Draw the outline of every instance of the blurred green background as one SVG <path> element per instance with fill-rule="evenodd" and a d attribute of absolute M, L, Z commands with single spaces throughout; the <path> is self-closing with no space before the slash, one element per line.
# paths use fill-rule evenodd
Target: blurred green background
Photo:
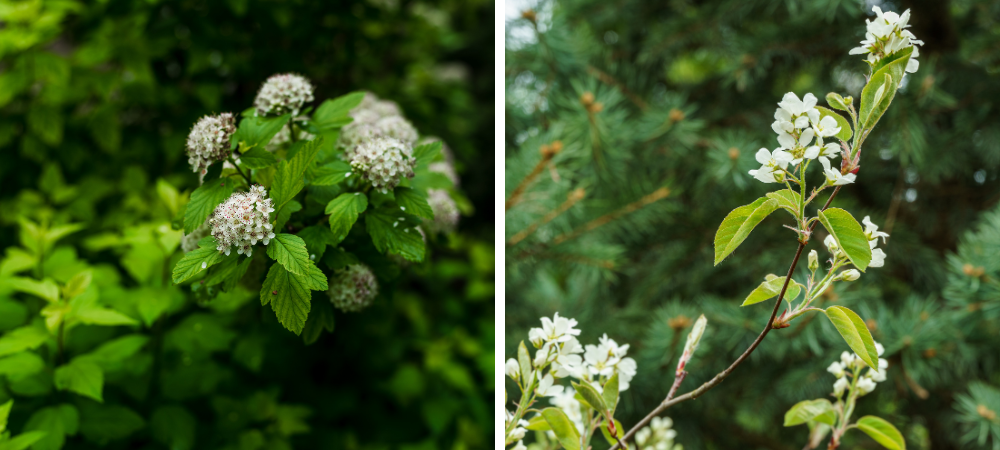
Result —
<path fill-rule="evenodd" d="M 225 1 L 119 1 L 1 0 L 0 5 L 0 247 L 10 270 L 19 237 L 18 217 L 41 223 L 82 223 L 85 228 L 63 239 L 46 256 L 45 273 L 63 282 L 81 269 L 92 268 L 104 302 L 124 311 L 161 298 L 171 305 L 169 314 L 148 328 L 133 329 L 151 342 L 116 371 L 107 368 L 103 405 L 52 388 L 51 374 L 25 382 L 0 369 L 0 403 L 15 399 L 7 429 L 14 433 L 41 428 L 61 437 L 37 442 L 33 448 L 315 448 L 392 449 L 485 448 L 490 443 L 494 329 L 492 220 L 478 213 L 463 218 L 458 233 L 433 241 L 430 261 L 407 268 L 393 298 L 359 314 L 337 315 L 336 329 L 309 346 L 280 326 L 269 309 L 259 307 L 254 291 L 245 289 L 201 304 L 189 288 L 169 285 L 169 269 L 180 253 L 163 255 L 154 240 L 167 235 L 178 206 L 177 187 L 181 199 L 199 183 L 184 154 L 185 139 L 196 119 L 207 114 L 247 109 L 264 79 L 275 73 L 296 72 L 312 80 L 317 103 L 360 89 L 397 102 L 422 135 L 440 136 L 455 155 L 463 189 L 477 211 L 491 211 L 492 168 L 479 162 L 492 145 L 492 75 L 491 32 L 492 2 L 383 0 L 343 2 L 229 0 Z M 0 333 L 38 319 L 39 300 L 0 288 Z M 121 328 L 79 326 L 66 338 L 69 355 L 84 353 L 129 331 Z M 44 411 L 59 403 L 73 403 L 80 412 L 80 430 L 64 427 Z"/>
<path fill-rule="evenodd" d="M 529 0 L 507 4 L 505 83 L 506 198 L 536 166 L 542 169 L 507 214 L 505 358 L 514 356 L 517 343 L 554 312 L 580 320 L 581 344 L 595 343 L 603 333 L 629 347 L 639 369 L 616 414 L 628 429 L 666 396 L 688 327 L 701 312 L 708 316 L 708 328 L 681 392 L 695 388 L 730 364 L 760 332 L 770 311 L 767 306 L 738 307 L 747 294 L 769 273 L 784 274 L 796 249 L 794 235 L 781 227 L 785 215 L 770 216 L 727 260 L 713 268 L 713 236 L 726 213 L 774 189 L 749 177 L 757 149 L 778 147 L 770 122 L 784 92 L 813 93 L 821 100 L 831 90 L 858 99 L 869 69 L 861 57 L 847 54 L 862 38 L 873 5 L 899 13 L 911 8 L 910 30 L 927 44 L 920 48 L 920 70 L 906 77 L 888 112 L 865 143 L 857 182 L 842 189 L 834 203 L 860 219 L 866 215 L 890 234 L 885 268 L 870 270 L 856 283 L 841 283 L 822 303 L 848 306 L 866 319 L 875 339 L 885 345 L 889 379 L 860 401 L 855 417 L 870 413 L 887 418 L 903 432 L 910 449 L 1000 448 L 1000 212 L 1000 4 L 989 1 L 770 0 L 662 1 Z M 699 399 L 669 409 L 680 442 L 688 449 L 801 449 L 806 443 L 806 427 L 782 428 L 783 412 L 799 401 L 829 396 L 835 379 L 824 369 L 847 347 L 827 320 L 813 317 L 769 334 L 759 349 L 721 385 Z M 622 215 L 620 210 L 665 186 L 671 195 Z M 862 433 L 849 433 L 842 448 L 880 448 Z M 587 197 L 552 217 L 575 189 L 583 189 Z M 549 162 L 542 162 L 541 148 L 561 141 L 562 151 Z M 824 255 L 821 232 L 809 245 Z M 515 386 L 507 380 L 508 395 L 516 397 Z M 516 233 L 541 225 L 525 237 Z"/>

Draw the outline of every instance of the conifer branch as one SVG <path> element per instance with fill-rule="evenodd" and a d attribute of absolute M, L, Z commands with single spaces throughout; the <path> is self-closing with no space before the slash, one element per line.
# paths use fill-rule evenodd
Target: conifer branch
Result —
<path fill-rule="evenodd" d="M 735 370 L 759 345 L 771 329 L 795 269 L 807 242 L 800 242 L 774 306 L 770 317 L 764 329 L 748 348 L 728 367 L 710 380 L 697 388 L 672 400 L 669 395 L 662 403 L 634 426 L 621 438 L 626 442 L 640 429 L 648 424 L 654 418 L 673 405 L 699 397 L 719 384 Z M 839 191 L 841 186 L 837 186 L 821 210 L 826 210 Z M 617 450 L 622 447 L 616 443 L 610 450 Z M 814 228 L 816 221 L 809 228 L 810 234 Z"/>
<path fill-rule="evenodd" d="M 604 83 L 616 87 L 638 107 L 644 111 L 649 109 L 649 105 L 637 95 L 632 92 L 623 84 L 610 75 L 591 65 L 587 65 L 587 72 L 594 76 Z"/>
<path fill-rule="evenodd" d="M 523 230 L 511 237 L 508 241 L 507 246 L 513 246 L 515 245 L 536 231 L 538 227 L 550 222 L 573 206 L 585 196 L 585 192 L 582 188 L 578 188 L 570 193 L 565 201 L 556 209 L 547 214 L 540 220 L 532 224 Z"/>
<path fill-rule="evenodd" d="M 513 191 L 505 203 L 505 212 L 520 201 L 520 198 L 527 187 L 542 171 L 550 160 L 563 149 L 561 141 L 555 141 L 549 145 L 542 145 L 540 151 L 543 157 L 530 172 Z"/>
<path fill-rule="evenodd" d="M 645 196 L 639 200 L 617 210 L 597 218 L 567 233 L 557 236 L 553 241 L 553 245 L 557 245 L 576 238 L 584 234 L 657 201 L 667 197 L 670 193 L 669 188 L 663 187 Z"/>

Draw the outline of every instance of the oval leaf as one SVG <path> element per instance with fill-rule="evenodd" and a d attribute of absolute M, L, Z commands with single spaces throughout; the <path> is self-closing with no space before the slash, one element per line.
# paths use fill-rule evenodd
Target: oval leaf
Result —
<path fill-rule="evenodd" d="M 540 412 L 559 441 L 566 450 L 580 450 L 580 436 L 578 431 L 575 426 L 565 414 L 564 412 L 557 408 L 549 407 Z"/>
<path fill-rule="evenodd" d="M 715 265 L 719 264 L 723 259 L 734 251 L 748 236 L 754 227 L 778 207 L 778 201 L 763 197 L 750 204 L 735 209 L 722 221 L 715 238 Z"/>
<path fill-rule="evenodd" d="M 784 209 L 790 213 L 796 220 L 797 223 L 800 218 L 800 211 L 801 195 L 798 193 L 789 189 L 785 189 L 769 193 L 765 196 L 778 202 L 778 207 Z"/>
<path fill-rule="evenodd" d="M 843 111 L 849 111 L 844 98 L 840 94 L 831 92 L 826 95 L 827 104 L 832 108 Z"/>
<path fill-rule="evenodd" d="M 617 371 L 604 385 L 602 395 L 605 405 L 608 409 L 610 414 L 613 416 L 617 405 L 620 385 Z"/>
<path fill-rule="evenodd" d="M 778 295 L 786 277 L 770 277 L 763 282 L 755 289 L 750 293 L 741 306 L 747 306 L 765 301 Z M 799 295 L 802 286 L 793 280 L 789 284 L 785 296 L 785 300 L 792 301 Z"/>
<path fill-rule="evenodd" d="M 862 133 L 873 128 L 890 104 L 902 79 L 913 48 L 909 47 L 885 58 L 873 67 L 874 72 L 869 81 L 862 91 L 859 118 L 859 129 Z M 880 98 L 876 101 L 877 93 L 882 88 Z"/>
<path fill-rule="evenodd" d="M 864 416 L 858 420 L 857 425 L 859 429 L 867 434 L 880 444 L 885 447 L 892 450 L 905 450 L 906 446 L 902 435 L 893 425 L 881 418 L 874 416 Z"/>
<path fill-rule="evenodd" d="M 784 417 L 784 426 L 787 427 L 802 424 L 812 420 L 830 425 L 834 425 L 836 417 L 833 407 L 830 401 L 825 399 L 816 399 L 799 402 L 787 411 Z"/>
<path fill-rule="evenodd" d="M 600 413 L 605 413 L 608 409 L 601 394 L 587 382 L 577 383 L 572 383 L 572 384 L 577 393 L 581 395 L 588 405 Z"/>
<path fill-rule="evenodd" d="M 864 321 L 855 313 L 846 307 L 840 306 L 832 306 L 826 309 L 825 313 L 852 350 L 870 367 L 877 371 L 878 363 L 878 356 L 874 341 Z"/>
<path fill-rule="evenodd" d="M 818 216 L 820 221 L 835 240 L 856 268 L 864 273 L 871 260 L 871 250 L 869 242 L 860 225 L 847 211 L 839 208 L 831 208 L 824 211 L 819 211 Z"/>

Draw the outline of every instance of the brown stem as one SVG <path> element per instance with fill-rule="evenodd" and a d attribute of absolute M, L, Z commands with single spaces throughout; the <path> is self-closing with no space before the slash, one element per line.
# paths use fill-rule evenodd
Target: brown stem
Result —
<path fill-rule="evenodd" d="M 657 190 L 645 196 L 639 200 L 613 212 L 597 218 L 580 227 L 562 235 L 556 237 L 553 241 L 553 245 L 557 245 L 564 242 L 571 240 L 608 223 L 616 219 L 633 212 L 647 205 L 666 197 L 670 195 L 670 190 L 665 187 Z"/>
<path fill-rule="evenodd" d="M 794 258 L 790 266 L 784 283 L 775 303 L 768 321 L 763 330 L 753 342 L 731 365 L 711 379 L 694 390 L 673 399 L 667 398 L 662 403 L 628 431 L 622 439 L 626 441 L 630 438 L 640 429 L 648 424 L 651 420 L 673 405 L 697 398 L 721 383 L 728 376 L 755 350 L 770 331 L 788 286 L 806 243 L 800 241 Z M 839 185 L 830 196 L 821 210 L 826 210 L 840 189 Z M 622 448 L 616 444 L 609 449 L 616 450 Z M 810 233 L 814 229 L 816 221 L 809 228 Z"/>
<path fill-rule="evenodd" d="M 519 202 L 520 198 L 527 187 L 541 172 L 545 168 L 547 163 L 562 149 L 562 144 L 558 140 L 549 145 L 542 145 L 541 150 L 542 158 L 531 171 L 512 192 L 510 196 L 505 203 L 505 212 Z"/>
<path fill-rule="evenodd" d="M 541 220 L 530 225 L 530 226 L 511 237 L 507 242 L 507 246 L 513 246 L 515 245 L 536 231 L 538 227 L 547 223 L 553 220 L 584 198 L 585 192 L 581 187 L 571 192 L 568 196 L 566 201 L 556 209 L 545 215 Z"/>
<path fill-rule="evenodd" d="M 627 88 L 624 84 L 619 82 L 612 76 L 588 64 L 587 71 L 601 81 L 617 88 L 637 106 L 643 110 L 648 110 L 649 107 L 647 103 Z"/>
<path fill-rule="evenodd" d="M 680 385 L 686 377 L 688 373 L 687 371 L 681 371 L 680 375 L 675 376 L 674 382 L 666 398 L 669 400 L 673 398 Z"/>

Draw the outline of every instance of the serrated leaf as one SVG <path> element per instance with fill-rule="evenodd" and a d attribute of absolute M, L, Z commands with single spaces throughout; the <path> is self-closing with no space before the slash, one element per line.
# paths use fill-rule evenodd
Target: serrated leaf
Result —
<path fill-rule="evenodd" d="M 348 162 L 338 160 L 327 164 L 318 168 L 313 174 L 312 185 L 323 186 L 334 185 L 348 179 L 353 173 L 353 169 Z"/>
<path fill-rule="evenodd" d="M 14 290 L 25 293 L 37 296 L 49 302 L 59 302 L 59 290 L 58 286 L 53 280 L 49 278 L 39 281 L 30 278 L 20 277 L 8 277 L 1 281 Z"/>
<path fill-rule="evenodd" d="M 240 155 L 240 165 L 250 169 L 262 169 L 274 164 L 277 163 L 277 158 L 270 152 L 266 150 L 262 147 L 253 147 Z"/>
<path fill-rule="evenodd" d="M 404 211 L 419 217 L 433 219 L 433 212 L 427 200 L 427 196 L 418 190 L 406 187 L 395 187 L 394 193 L 396 204 Z"/>
<path fill-rule="evenodd" d="M 320 284 L 313 277 L 314 272 L 311 268 L 306 275 L 296 275 L 288 271 L 281 264 L 273 264 L 270 269 L 260 291 L 261 304 L 266 305 L 270 303 L 280 323 L 285 327 L 297 335 L 301 334 L 307 320 L 311 306 L 311 295 L 310 290 L 319 290 Z M 319 270 L 313 266 L 311 267 L 317 271 Z M 318 275 L 323 276 L 321 270 Z M 323 277 L 324 286 L 326 281 Z"/>
<path fill-rule="evenodd" d="M 779 207 L 788 211 L 796 220 L 796 224 L 801 219 L 799 206 L 801 202 L 801 195 L 798 193 L 789 189 L 783 189 L 781 190 L 767 193 L 765 197 L 777 201 Z"/>
<path fill-rule="evenodd" d="M 749 235 L 753 228 L 778 207 L 778 201 L 763 197 L 750 204 L 739 207 L 729 213 L 720 225 L 715 237 L 715 265 L 719 264 L 723 259 L 734 251 Z"/>
<path fill-rule="evenodd" d="M 875 416 L 864 416 L 857 421 L 858 428 L 884 447 L 893 450 L 905 450 L 906 446 L 905 441 L 902 435 L 892 424 L 885 420 Z"/>
<path fill-rule="evenodd" d="M 608 409 L 601 394 L 597 392 L 597 390 L 586 381 L 583 381 L 579 383 L 573 382 L 571 383 L 574 389 L 584 400 L 586 404 L 600 413 L 605 413 Z"/>
<path fill-rule="evenodd" d="M 418 219 L 395 211 L 394 209 L 381 208 L 370 212 L 366 216 L 366 228 L 376 248 L 381 252 L 388 252 L 399 255 L 410 261 L 418 262 L 424 259 L 425 244 L 420 233 L 415 227 L 419 224 Z"/>
<path fill-rule="evenodd" d="M 858 315 L 848 308 L 841 306 L 830 306 L 824 312 L 852 350 L 871 368 L 878 371 L 878 355 L 875 343 L 865 323 Z"/>
<path fill-rule="evenodd" d="M 769 277 L 750 293 L 741 305 L 746 306 L 756 304 L 773 298 L 779 294 L 786 278 L 784 275 L 780 277 Z M 784 299 L 790 302 L 798 296 L 801 290 L 801 285 L 793 280 L 790 282 L 785 294 Z"/>
<path fill-rule="evenodd" d="M 306 170 L 313 162 L 320 146 L 324 140 L 321 136 L 316 139 L 303 143 L 301 149 L 291 158 L 280 163 L 277 167 L 277 171 L 271 187 L 270 195 L 277 210 L 299 193 L 304 186 L 304 178 Z"/>
<path fill-rule="evenodd" d="M 858 270 L 864 272 L 870 263 L 871 259 L 871 248 L 862 228 L 849 212 L 839 208 L 830 208 L 826 210 L 817 212 L 819 220 L 836 241 L 838 245 Z"/>
<path fill-rule="evenodd" d="M 274 224 L 274 230 L 281 230 L 294 213 L 302 210 L 302 206 L 297 200 L 290 200 L 282 207 L 278 211 L 275 215 Z"/>
<path fill-rule="evenodd" d="M 826 95 L 826 101 L 830 107 L 842 111 L 848 111 L 848 108 L 844 98 L 840 94 L 833 92 L 831 92 Z"/>
<path fill-rule="evenodd" d="M 443 145 L 444 144 L 440 141 L 420 145 L 414 148 L 413 155 L 416 160 L 416 166 L 423 166 L 433 161 L 436 156 L 440 153 Z"/>
<path fill-rule="evenodd" d="M 213 244 L 209 244 L 187 253 L 175 265 L 172 271 L 172 280 L 175 284 L 179 284 L 189 279 L 196 274 L 221 261 L 222 261 L 224 254 L 219 252 Z M 215 238 L 211 238 L 213 242 Z"/>
<path fill-rule="evenodd" d="M 551 407 L 541 411 L 542 416 L 546 421 L 560 443 L 567 450 L 580 450 L 580 436 L 578 431 L 573 423 L 562 410 Z"/>
<path fill-rule="evenodd" d="M 44 329 L 29 325 L 6 332 L 0 338 L 0 357 L 6 356 L 26 350 L 34 349 L 40 346 L 47 341 L 49 337 L 49 333 Z"/>
<path fill-rule="evenodd" d="M 616 371 L 606 382 L 603 387 L 602 396 L 606 407 L 612 416 L 615 412 L 618 401 L 619 391 L 620 386 L 618 374 Z"/>
<path fill-rule="evenodd" d="M 828 116 L 832 117 L 836 120 L 840 130 L 835 137 L 848 143 L 853 135 L 850 122 L 841 115 L 829 109 L 819 106 L 814 107 L 820 112 L 821 119 Z"/>
<path fill-rule="evenodd" d="M 332 304 L 328 301 L 321 301 L 313 305 L 303 331 L 302 336 L 305 344 L 309 345 L 317 341 L 324 330 L 329 333 L 333 333 L 335 326 L 335 316 Z"/>
<path fill-rule="evenodd" d="M 312 117 L 312 122 L 319 130 L 324 131 L 340 128 L 350 122 L 349 112 L 360 104 L 363 99 L 365 94 L 362 92 L 352 92 L 342 96 L 324 101 L 316 110 Z"/>
<path fill-rule="evenodd" d="M 276 261 L 283 266 L 290 272 L 297 275 L 302 275 L 306 274 L 308 266 L 312 265 L 305 243 L 302 239 L 295 235 L 284 233 L 278 233 L 270 242 L 266 247 L 268 256 Z"/>
<path fill-rule="evenodd" d="M 33 450 L 58 450 L 63 447 L 66 435 L 75 435 L 79 430 L 79 413 L 75 406 L 68 404 L 62 404 L 39 409 L 33 414 L 25 425 L 24 430 L 45 433 L 45 435 L 32 446 Z"/>
<path fill-rule="evenodd" d="M 834 425 L 836 418 L 836 414 L 830 401 L 826 399 L 818 399 L 799 402 L 787 411 L 784 417 L 784 426 L 787 427 L 806 423 L 811 420 L 815 420 L 818 422 Z"/>
<path fill-rule="evenodd" d="M 859 134 L 871 129 L 875 126 L 891 102 L 905 73 L 905 69 L 914 47 L 909 47 L 884 58 L 873 69 L 873 74 L 866 85 L 862 90 L 858 122 Z M 882 91 L 877 102 L 875 97 L 881 87 Z"/>
<path fill-rule="evenodd" d="M 227 199 L 233 194 L 234 186 L 234 182 L 227 179 L 208 180 L 206 177 L 205 183 L 192 192 L 190 200 L 186 207 L 184 215 L 184 232 L 189 234 L 202 225 L 213 212 L 218 205 Z"/>
<path fill-rule="evenodd" d="M 68 390 L 93 399 L 103 403 L 102 393 L 104 381 L 103 370 L 96 364 L 89 361 L 78 359 L 74 359 L 73 361 L 56 369 L 54 376 L 54 383 L 57 389 L 62 390 Z"/>
<path fill-rule="evenodd" d="M 313 225 L 300 230 L 297 235 L 305 242 L 307 251 L 310 255 L 310 259 L 314 261 L 319 261 L 324 255 L 328 245 L 336 245 L 337 241 L 330 228 L 320 225 Z"/>
<path fill-rule="evenodd" d="M 368 200 L 366 196 L 360 193 L 344 193 L 329 202 L 325 209 L 325 214 L 330 214 L 330 229 L 334 237 L 334 241 L 329 244 L 335 245 L 345 239 L 352 226 L 357 220 L 359 215 L 367 209 L 368 204 Z"/>
<path fill-rule="evenodd" d="M 275 135 L 288 123 L 290 115 L 286 114 L 278 117 L 266 117 L 262 116 L 252 117 L 246 117 L 241 120 L 237 131 L 234 137 L 237 142 L 243 142 L 247 148 L 252 148 L 256 147 L 261 148 L 270 142 Z"/>

